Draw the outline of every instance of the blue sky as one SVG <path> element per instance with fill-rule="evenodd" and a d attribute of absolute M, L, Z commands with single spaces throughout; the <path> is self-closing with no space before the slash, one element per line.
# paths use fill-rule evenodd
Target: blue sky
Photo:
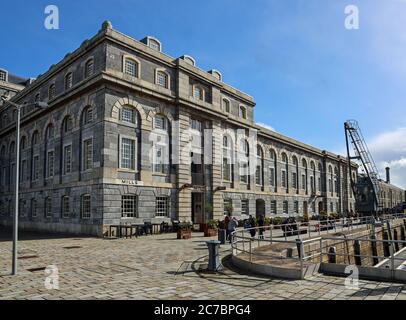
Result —
<path fill-rule="evenodd" d="M 396 183 L 406 186 L 406 117 L 405 112 L 406 90 L 406 0 L 258 0 L 254 1 L 242 0 L 136 0 L 28 1 L 2 1 L 3 23 L 7 27 L 0 30 L 2 42 L 7 44 L 7 49 L 0 50 L 0 66 L 16 74 L 28 77 L 35 77 L 63 58 L 65 54 L 77 48 L 83 40 L 95 34 L 104 20 L 111 20 L 114 28 L 137 39 L 151 34 L 162 40 L 164 52 L 174 57 L 189 54 L 195 58 L 199 67 L 205 70 L 216 68 L 223 73 L 224 81 L 254 97 L 257 103 L 255 121 L 270 125 L 281 133 L 321 148 L 337 152 L 344 151 L 343 122 L 348 119 L 358 119 L 379 167 L 389 164 L 393 167 L 393 178 Z M 48 31 L 43 27 L 45 5 L 56 4 L 60 11 L 60 30 Z M 350 4 L 358 5 L 360 14 L 360 30 L 346 30 L 344 8 Z"/>

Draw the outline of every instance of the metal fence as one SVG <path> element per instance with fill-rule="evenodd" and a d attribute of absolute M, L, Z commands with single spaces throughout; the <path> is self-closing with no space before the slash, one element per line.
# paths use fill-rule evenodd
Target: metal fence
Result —
<path fill-rule="evenodd" d="M 386 225 L 387 221 L 398 219 L 406 218 L 405 213 L 391 215 L 381 216 L 379 221 L 372 217 L 363 217 L 356 219 L 338 219 L 314 220 L 307 222 L 299 222 L 242 229 L 238 229 L 231 234 L 231 242 L 232 252 L 235 256 L 243 254 L 248 255 L 249 262 L 253 263 L 253 258 L 286 259 L 297 263 L 301 270 L 302 278 L 304 277 L 305 269 L 305 264 L 318 259 L 320 263 L 328 260 L 328 256 L 332 254 L 328 252 L 329 245 L 324 245 L 326 241 L 341 242 L 346 241 L 348 249 L 348 242 L 355 241 L 374 243 L 381 243 L 390 248 L 389 254 L 383 256 L 379 255 L 352 255 L 361 260 L 367 258 L 372 260 L 377 259 L 379 263 L 384 262 L 389 263 L 392 270 L 398 264 L 394 261 L 402 261 L 399 266 L 403 266 L 406 259 L 406 241 L 389 239 L 385 240 L 372 239 L 370 238 L 348 237 L 345 235 L 357 229 L 369 229 Z M 271 254 L 258 250 L 254 250 L 266 245 L 277 244 L 280 243 L 287 244 L 287 249 L 281 251 L 279 257 L 276 251 Z M 318 242 L 318 250 L 310 250 L 306 256 L 305 246 Z M 336 257 L 349 255 L 349 253 L 336 253 Z M 402 251 L 396 252 L 395 247 L 402 247 Z M 293 250 L 288 246 L 293 245 L 298 250 Z M 331 236 L 338 233 L 343 233 L 339 236 Z M 255 235 L 251 235 L 251 231 L 255 231 Z M 290 250 L 290 254 L 286 254 L 286 250 Z"/>

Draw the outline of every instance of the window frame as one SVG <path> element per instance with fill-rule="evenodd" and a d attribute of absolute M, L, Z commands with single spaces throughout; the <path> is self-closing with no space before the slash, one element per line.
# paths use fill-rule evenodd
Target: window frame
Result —
<path fill-rule="evenodd" d="M 89 194 L 85 194 L 81 195 L 81 200 L 80 204 L 81 208 L 81 219 L 83 220 L 87 220 L 91 219 L 91 211 L 92 207 L 91 200 L 91 195 Z M 85 206 L 88 202 L 88 207 L 85 207 Z M 88 212 L 84 210 L 88 208 Z"/>
<path fill-rule="evenodd" d="M 136 172 L 138 163 L 137 162 L 137 156 L 138 148 L 137 143 L 138 145 L 138 140 L 137 138 L 123 135 L 120 135 L 119 158 L 119 169 L 121 170 L 132 171 Z M 130 168 L 123 166 L 123 158 L 124 160 L 123 153 L 123 140 L 127 140 L 132 142 L 130 143 L 134 144 L 130 146 L 132 149 L 132 154 L 130 154 L 129 162 L 130 161 L 131 161 L 130 166 Z"/>
<path fill-rule="evenodd" d="M 164 218 L 169 218 L 170 216 L 170 198 L 171 197 L 162 195 L 163 196 L 157 196 L 155 200 L 155 217 Z M 160 205 L 164 204 L 163 205 L 163 206 Z"/>
<path fill-rule="evenodd" d="M 140 78 L 141 72 L 141 64 L 139 60 L 136 57 L 128 55 L 123 55 L 123 59 L 122 70 L 123 74 L 136 78 Z M 135 66 L 134 71 L 135 71 L 134 74 L 129 73 L 127 69 L 127 62 L 128 60 L 133 62 Z"/>
<path fill-rule="evenodd" d="M 170 82 L 171 80 L 170 74 L 164 69 L 162 68 L 158 68 L 156 69 L 155 70 L 155 84 L 160 87 L 170 90 L 171 88 Z M 166 77 L 166 83 L 164 87 L 159 81 L 159 74 L 164 74 Z"/>
<path fill-rule="evenodd" d="M 134 194 L 126 194 L 121 196 L 121 218 L 138 218 L 138 196 Z M 126 207 L 126 203 L 127 201 L 131 201 L 131 205 Z M 126 210 L 124 209 L 132 209 L 132 211 Z"/>

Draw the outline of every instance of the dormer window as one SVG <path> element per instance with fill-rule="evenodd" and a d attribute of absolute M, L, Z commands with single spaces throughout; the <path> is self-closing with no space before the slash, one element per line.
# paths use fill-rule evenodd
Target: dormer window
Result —
<path fill-rule="evenodd" d="M 153 50 L 160 51 L 161 51 L 160 48 L 160 43 L 157 41 L 153 39 L 150 39 L 149 42 L 149 47 L 153 49 Z"/>
<path fill-rule="evenodd" d="M 244 119 L 247 119 L 247 111 L 245 107 L 244 106 L 240 106 L 239 112 L 239 116 Z"/>
<path fill-rule="evenodd" d="M 156 73 L 156 84 L 165 88 L 169 88 L 169 75 L 165 72 L 161 70 L 158 70 Z"/>
<path fill-rule="evenodd" d="M 124 73 L 133 77 L 139 77 L 139 63 L 135 60 L 131 58 L 125 58 L 124 61 Z"/>
<path fill-rule="evenodd" d="M 95 60 L 91 59 L 87 61 L 85 67 L 85 78 L 87 78 L 93 75 L 94 73 L 94 61 Z"/>
<path fill-rule="evenodd" d="M 48 94 L 49 100 L 52 100 L 55 96 L 55 84 L 51 84 L 49 88 L 49 90 Z"/>
<path fill-rule="evenodd" d="M 8 73 L 5 71 L 4 70 L 0 70 L 0 81 L 2 81 L 7 82 L 8 80 Z"/>
<path fill-rule="evenodd" d="M 196 66 L 196 62 L 194 58 L 188 55 L 185 55 L 180 58 L 182 59 L 189 64 L 193 66 Z"/>
<path fill-rule="evenodd" d="M 207 72 L 214 76 L 217 80 L 222 81 L 222 74 L 217 70 L 214 69 Z"/>
<path fill-rule="evenodd" d="M 153 37 L 149 36 L 148 36 L 143 39 L 140 41 L 152 49 L 160 52 L 162 51 L 162 47 L 161 42 L 157 39 Z"/>
<path fill-rule="evenodd" d="M 202 100 L 203 102 L 204 98 L 204 91 L 202 87 L 198 86 L 194 86 L 193 95 L 195 99 Z"/>
<path fill-rule="evenodd" d="M 69 72 L 65 77 L 65 89 L 67 90 L 71 88 L 72 88 L 73 84 L 73 76 L 72 72 Z"/>

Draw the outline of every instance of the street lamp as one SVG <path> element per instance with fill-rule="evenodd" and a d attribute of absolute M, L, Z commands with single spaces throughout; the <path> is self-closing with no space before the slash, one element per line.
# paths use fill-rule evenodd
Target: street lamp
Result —
<path fill-rule="evenodd" d="M 21 105 L 13 102 L 9 100 L 9 96 L 8 92 L 1 95 L 1 99 L 6 105 L 6 103 L 12 106 L 17 109 L 16 132 L 16 151 L 15 186 L 15 207 L 13 229 L 13 243 L 12 266 L 12 275 L 17 275 L 17 259 L 18 251 L 17 253 L 18 231 L 19 202 L 19 184 L 20 146 L 20 126 L 21 108 L 32 105 L 36 108 L 43 109 L 49 106 L 44 102 L 38 102 L 31 104 L 27 104 Z"/>

